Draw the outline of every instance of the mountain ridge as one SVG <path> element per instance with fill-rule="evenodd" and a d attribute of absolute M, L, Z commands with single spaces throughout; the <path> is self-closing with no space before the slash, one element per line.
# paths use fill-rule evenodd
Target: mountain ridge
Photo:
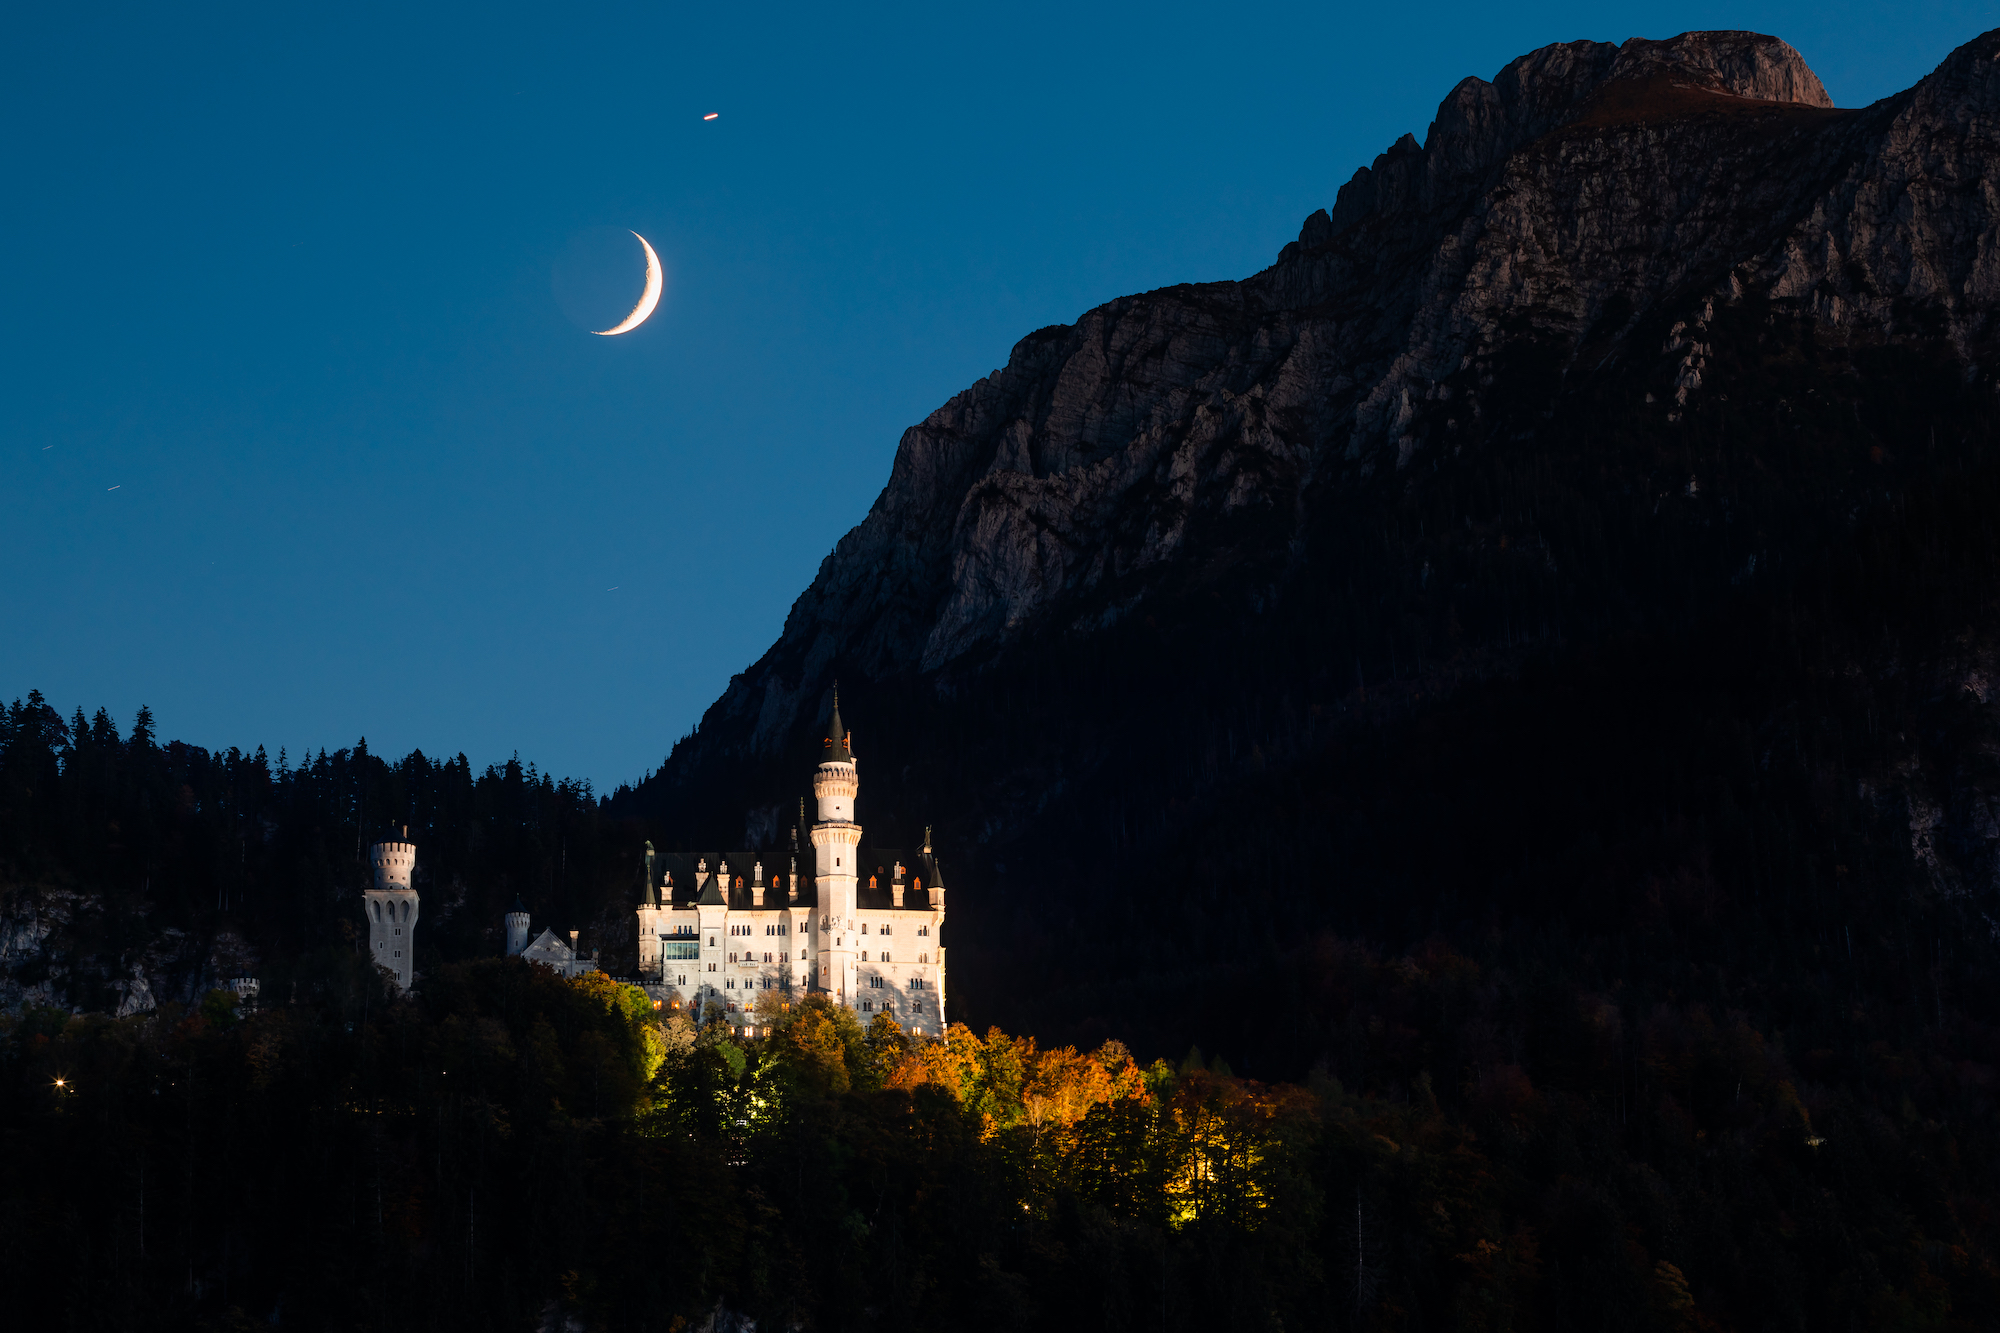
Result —
<path fill-rule="evenodd" d="M 1316 211 L 1270 269 L 1240 282 L 1177 286 L 1119 299 L 1021 340 L 1002 369 L 967 388 L 902 436 L 887 484 L 863 521 L 841 539 L 792 609 L 774 648 L 730 685 L 672 769 L 700 759 L 718 728 L 749 733 L 720 743 L 763 752 L 824 702 L 835 661 L 873 674 L 939 670 L 979 652 L 1072 594 L 1171 558 L 1200 509 L 1224 516 L 1253 505 L 1297 518 L 1308 490 L 1343 474 L 1408 468 L 1426 445 L 1494 435 L 1522 412 L 1486 423 L 1495 359 L 1527 339 L 1565 339 L 1565 377 L 1594 351 L 1593 371 L 1620 357 L 1654 360 L 1678 406 L 1702 384 L 1704 316 L 1753 290 L 1857 337 L 1896 337 L 1899 301 L 1941 307 L 1953 346 L 1975 365 L 1999 276 L 1990 251 L 1932 257 L 1883 203 L 1932 169 L 1963 166 L 1964 145 L 1938 144 L 1936 101 L 1969 98 L 1991 115 L 1993 33 L 1969 43 L 1914 89 L 1858 111 L 1837 112 L 1797 53 L 1773 37 L 1705 32 L 1659 42 L 1557 44 L 1512 61 L 1491 83 L 1467 78 L 1445 99 L 1422 147 L 1407 135 L 1341 187 L 1331 213 Z M 1739 105 L 1681 119 L 1681 140 L 1661 147 L 1639 122 L 1609 126 L 1589 119 L 1607 95 L 1667 71 Z M 1708 174 L 1744 178 L 1718 210 L 1688 196 L 1688 147 L 1717 151 Z M 1669 191 L 1627 190 L 1622 215 L 1588 186 L 1650 175 Z M 1586 186 L 1571 215 L 1540 208 L 1577 180 Z M 1437 231 L 1408 238 L 1411 214 L 1427 215 Z M 1591 292 L 1574 274 L 1592 265 L 1608 274 Z M 1664 350 L 1652 354 L 1638 333 L 1657 325 Z M 1540 246 L 1551 223 L 1572 234 Z"/>

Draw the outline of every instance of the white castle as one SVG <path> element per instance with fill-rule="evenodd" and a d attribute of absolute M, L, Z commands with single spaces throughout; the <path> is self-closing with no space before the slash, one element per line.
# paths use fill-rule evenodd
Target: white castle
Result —
<path fill-rule="evenodd" d="M 800 829 L 795 826 L 787 865 L 768 869 L 755 854 L 657 854 L 646 844 L 644 896 L 636 914 L 641 977 L 662 1001 L 700 1013 L 716 1004 L 730 1025 L 748 1036 L 762 1035 L 776 1009 L 808 994 L 822 994 L 866 1020 L 879 1012 L 893 1016 L 907 1032 L 943 1034 L 946 967 L 941 932 L 945 914 L 945 888 L 927 828 L 922 850 L 912 855 L 884 848 L 862 849 L 863 828 L 853 819 L 859 779 L 850 737 L 842 725 L 836 693 L 826 756 L 813 777 L 818 819 L 809 829 L 811 866 L 801 869 Z"/>
<path fill-rule="evenodd" d="M 412 983 L 412 932 L 419 913 L 419 897 L 412 884 L 416 847 L 408 838 L 407 825 L 399 833 L 374 844 L 369 848 L 374 882 L 363 894 L 363 910 L 369 933 L 369 953 L 376 965 L 391 972 L 398 992 L 408 992 Z"/>

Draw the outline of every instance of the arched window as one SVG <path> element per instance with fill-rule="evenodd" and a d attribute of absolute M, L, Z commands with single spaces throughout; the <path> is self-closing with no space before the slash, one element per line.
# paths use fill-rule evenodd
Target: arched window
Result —
<path fill-rule="evenodd" d="M 876 876 L 872 875 L 869 878 L 869 882 L 868 886 L 872 891 L 878 887 Z"/>
<path fill-rule="evenodd" d="M 382 922 L 381 902 L 377 901 L 372 904 L 375 922 Z"/>

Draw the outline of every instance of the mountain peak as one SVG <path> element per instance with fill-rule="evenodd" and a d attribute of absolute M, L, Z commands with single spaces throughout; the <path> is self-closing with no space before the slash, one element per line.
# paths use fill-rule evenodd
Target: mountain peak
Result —
<path fill-rule="evenodd" d="M 1621 45 L 1607 77 L 1612 80 L 1645 77 L 1659 72 L 1682 77 L 1711 90 L 1756 100 L 1795 103 L 1828 110 L 1834 107 L 1822 84 L 1797 51 L 1777 37 L 1752 32 L 1727 30 L 1689 32 L 1664 40 L 1632 38 Z"/>
<path fill-rule="evenodd" d="M 1553 43 L 1513 60 L 1490 82 L 1473 76 L 1462 80 L 1440 104 L 1423 145 L 1407 134 L 1342 187 L 1330 215 L 1318 212 L 1306 220 L 1299 241 L 1316 246 L 1369 215 L 1456 210 L 1470 194 L 1488 186 L 1492 174 L 1512 154 L 1567 124 L 1598 126 L 1647 120 L 1668 120 L 1762 103 L 1831 110 L 1833 103 L 1798 51 L 1774 36 L 1743 31 L 1687 32 L 1664 40 L 1633 38 L 1620 45 L 1588 41 Z"/>

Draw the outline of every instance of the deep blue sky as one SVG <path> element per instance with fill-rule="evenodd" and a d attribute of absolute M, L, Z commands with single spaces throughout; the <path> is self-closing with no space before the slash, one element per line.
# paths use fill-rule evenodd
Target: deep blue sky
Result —
<path fill-rule="evenodd" d="M 918 6 L 53 5 L 9 11 L 0 35 L 0 697 L 42 688 L 60 709 L 152 705 L 164 734 L 215 746 L 464 751 L 480 766 L 512 754 L 606 787 L 651 769 L 728 681 L 767 647 L 833 541 L 867 512 L 904 428 L 1004 361 L 1015 339 L 1122 293 L 1258 271 L 1352 172 L 1406 130 L 1419 136 L 1450 86 L 1547 42 L 1738 26 L 1779 34 L 1800 49 L 1843 107 L 1905 88 L 2000 15 L 1977 4 L 1329 5 L 1016 3 Z M 642 263 L 626 227 L 647 235 L 667 266 L 667 293 L 651 323 L 620 339 L 592 337 L 572 317 L 617 321 L 637 295 Z"/>

